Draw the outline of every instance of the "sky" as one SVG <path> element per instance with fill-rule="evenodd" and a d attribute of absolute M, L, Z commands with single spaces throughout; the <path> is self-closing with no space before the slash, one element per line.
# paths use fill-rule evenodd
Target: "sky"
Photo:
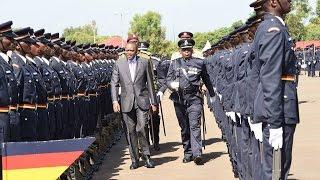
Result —
<path fill-rule="evenodd" d="M 183 31 L 200 32 L 204 32 L 211 31 L 220 27 L 229 26 L 234 22 L 238 20 L 246 20 L 253 11 L 248 5 L 254 0 L 161 0 L 117 0 L 113 1 L 109 0 L 56 0 L 52 1 L 46 0 L 18 0 L 14 1 L 8 0 L 1 0 L 0 23 L 10 20 L 14 21 L 13 28 L 28 27 L 30 26 L 36 30 L 42 28 L 49 32 L 53 33 L 58 32 L 62 33 L 65 28 L 72 26 L 74 27 L 83 25 L 95 20 L 97 24 L 99 35 L 115 35 L 126 36 L 129 28 L 132 17 L 136 14 L 142 14 L 150 10 L 158 12 L 162 15 L 162 24 L 166 29 L 166 35 L 168 40 L 174 40 L 179 32 Z M 313 8 L 316 0 L 309 0 Z"/>

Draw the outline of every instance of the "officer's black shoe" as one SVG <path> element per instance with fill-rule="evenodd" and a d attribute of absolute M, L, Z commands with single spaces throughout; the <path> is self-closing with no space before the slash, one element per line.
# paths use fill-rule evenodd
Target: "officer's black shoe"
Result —
<path fill-rule="evenodd" d="M 194 163 L 197 165 L 203 165 L 204 164 L 201 156 L 202 155 L 198 155 L 198 156 L 194 158 Z"/>
<path fill-rule="evenodd" d="M 156 151 L 160 151 L 159 143 L 155 143 L 153 146 L 153 149 Z"/>
<path fill-rule="evenodd" d="M 146 158 L 145 163 L 145 167 L 150 168 L 154 168 L 155 166 L 153 160 L 149 157 L 151 156 L 145 156 L 145 160 Z"/>
<path fill-rule="evenodd" d="M 146 159 L 144 155 L 140 152 L 139 153 L 139 158 L 140 156 L 142 161 L 146 161 Z"/>
<path fill-rule="evenodd" d="M 139 166 L 138 162 L 132 162 L 132 164 L 130 166 L 130 170 L 133 170 L 138 168 Z"/>
<path fill-rule="evenodd" d="M 193 159 L 193 157 L 191 156 L 187 156 L 183 158 L 183 163 L 188 163 L 192 161 Z"/>

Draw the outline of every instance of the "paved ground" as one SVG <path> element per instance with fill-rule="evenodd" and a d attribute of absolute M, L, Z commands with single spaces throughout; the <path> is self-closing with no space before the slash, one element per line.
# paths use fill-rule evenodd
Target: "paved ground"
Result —
<path fill-rule="evenodd" d="M 93 179 L 95 180 L 118 179 L 128 179 L 133 180 L 140 179 L 150 179 L 154 180 L 163 179 L 212 179 L 227 180 L 234 179 L 233 176 L 225 143 L 221 141 L 221 137 L 220 130 L 218 129 L 212 114 L 206 108 L 205 112 L 207 119 L 207 128 L 208 132 L 206 136 L 208 140 L 206 149 L 204 152 L 205 165 L 201 166 L 196 166 L 192 163 L 186 164 L 182 163 L 183 150 L 180 144 L 180 130 L 174 112 L 173 105 L 166 94 L 163 103 L 166 123 L 167 137 L 165 137 L 161 134 L 161 152 L 153 152 L 153 158 L 157 165 L 155 169 L 148 169 L 144 167 L 131 171 L 129 167 L 131 163 L 128 150 L 124 139 L 113 148 L 106 158 L 99 172 L 97 172 Z M 320 179 L 320 164 L 320 145 L 319 141 L 320 137 L 320 78 L 308 78 L 303 75 L 300 79 L 299 94 L 301 123 L 298 126 L 296 131 L 293 156 L 294 155 L 290 179 Z"/>

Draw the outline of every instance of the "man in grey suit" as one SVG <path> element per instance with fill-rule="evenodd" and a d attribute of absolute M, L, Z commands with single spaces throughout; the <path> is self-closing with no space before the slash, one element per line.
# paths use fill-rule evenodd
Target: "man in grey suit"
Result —
<path fill-rule="evenodd" d="M 150 152 L 146 133 L 149 131 L 146 131 L 150 106 L 154 112 L 157 110 L 155 93 L 153 85 L 152 69 L 149 61 L 138 56 L 137 55 L 137 44 L 129 42 L 126 46 L 125 51 L 125 57 L 115 62 L 111 82 L 111 92 L 113 104 L 113 109 L 116 113 L 122 111 L 124 121 L 126 125 L 129 144 L 129 149 L 132 162 L 130 169 L 135 169 L 139 167 L 139 159 L 138 142 L 142 150 L 142 152 L 145 159 L 145 166 L 148 168 L 154 168 L 154 164 L 150 157 Z M 119 98 L 118 93 L 119 87 L 121 87 L 120 104 L 119 103 Z M 119 108 L 121 103 L 121 109 Z"/>

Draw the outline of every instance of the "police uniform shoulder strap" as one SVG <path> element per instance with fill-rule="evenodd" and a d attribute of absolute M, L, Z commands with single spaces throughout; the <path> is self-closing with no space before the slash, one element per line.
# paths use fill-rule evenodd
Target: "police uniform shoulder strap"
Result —
<path fill-rule="evenodd" d="M 149 60 L 151 59 L 151 53 L 150 53 L 146 51 L 140 51 L 138 55 L 140 57 L 144 59 Z"/>

